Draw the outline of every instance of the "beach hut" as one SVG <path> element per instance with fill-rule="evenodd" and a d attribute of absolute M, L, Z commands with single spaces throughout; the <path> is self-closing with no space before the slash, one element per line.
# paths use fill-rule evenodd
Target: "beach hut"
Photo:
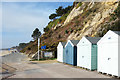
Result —
<path fill-rule="evenodd" d="M 97 43 L 100 39 L 100 37 L 83 37 L 79 42 L 77 45 L 77 66 L 89 69 L 90 70 L 96 70 L 97 68 Z"/>
<path fill-rule="evenodd" d="M 57 47 L 57 61 L 62 62 L 63 62 L 63 57 L 64 49 L 66 42 L 59 42 L 58 46 Z"/>
<path fill-rule="evenodd" d="M 119 52 L 120 46 L 120 40 L 119 42 L 120 38 L 120 31 L 113 31 L 109 30 L 100 40 L 100 42 L 99 40 L 97 44 L 98 46 L 98 72 L 106 73 L 109 74 L 120 77 L 120 50 Z"/>
<path fill-rule="evenodd" d="M 65 52 L 63 56 L 63 62 L 67 64 L 72 64 L 70 65 L 76 66 L 77 64 L 77 46 L 76 46 L 79 41 L 80 40 L 68 40 L 68 41 L 65 46 Z"/>

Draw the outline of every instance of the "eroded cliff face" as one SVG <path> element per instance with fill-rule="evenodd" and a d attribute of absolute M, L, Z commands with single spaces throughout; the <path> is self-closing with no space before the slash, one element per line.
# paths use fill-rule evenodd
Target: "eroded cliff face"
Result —
<path fill-rule="evenodd" d="M 111 15 L 112 14 L 113 14 L 116 9 L 117 8 L 119 3 L 117 2 L 104 2 L 94 3 L 90 2 L 92 3 L 83 3 L 83 5 L 76 9 L 76 7 L 74 7 L 74 8 L 69 15 L 64 23 L 64 25 L 68 24 L 74 17 L 84 14 L 86 11 L 91 9 L 91 10 L 95 8 L 96 8 L 95 11 L 90 12 L 89 16 L 86 17 L 86 19 L 81 19 L 83 20 L 82 23 L 83 21 L 82 26 L 84 27 L 80 30 L 76 32 L 74 32 L 68 36 L 70 37 L 67 38 L 67 40 L 71 40 L 73 39 L 77 40 L 83 38 L 81 37 L 88 35 L 86 36 L 90 36 L 93 37 L 97 35 L 97 33 L 101 31 L 103 27 L 101 27 L 101 25 L 105 24 L 105 21 L 109 23 L 111 23 L 105 19 L 109 18 Z"/>
<path fill-rule="evenodd" d="M 118 29 L 120 24 L 120 1 L 118 2 L 115 1 L 115 0 L 111 0 L 114 2 L 80 2 L 75 3 L 74 7 L 65 20 L 61 23 L 57 23 L 57 25 L 53 25 L 49 31 L 44 33 L 41 38 L 42 42 L 41 43 L 42 47 L 44 45 L 48 46 L 46 50 L 50 50 L 56 52 L 58 43 L 62 41 L 63 42 L 67 41 L 68 40 L 80 40 L 83 36 L 96 37 L 102 37 L 107 31 L 111 29 L 111 30 L 120 30 L 120 29 Z M 30 43 L 21 51 L 24 52 L 29 55 L 34 55 L 37 50 L 37 41 L 33 41 L 35 42 Z M 30 48 L 31 48 L 31 50 L 27 50 Z"/>

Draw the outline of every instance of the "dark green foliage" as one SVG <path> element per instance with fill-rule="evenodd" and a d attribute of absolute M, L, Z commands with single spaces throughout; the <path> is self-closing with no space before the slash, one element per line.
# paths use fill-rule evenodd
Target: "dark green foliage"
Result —
<path fill-rule="evenodd" d="M 69 6 L 64 9 L 64 14 L 65 14 L 72 10 L 72 6 Z"/>
<path fill-rule="evenodd" d="M 44 32 L 48 32 L 49 30 L 49 28 L 47 26 L 45 29 L 44 27 Z"/>
<path fill-rule="evenodd" d="M 83 26 L 80 26 L 78 29 L 78 31 L 82 30 L 83 28 Z"/>
<path fill-rule="evenodd" d="M 65 30 L 65 33 L 68 34 L 68 30 Z"/>
<path fill-rule="evenodd" d="M 57 16 L 57 14 L 51 14 L 49 17 L 49 19 L 55 19 Z"/>
<path fill-rule="evenodd" d="M 120 6 L 118 6 L 118 7 L 115 11 L 115 15 L 118 17 L 120 17 Z"/>
<path fill-rule="evenodd" d="M 76 25 L 77 26 L 78 26 L 80 22 L 77 20 L 75 21 Z"/>
<path fill-rule="evenodd" d="M 63 7 L 61 6 L 57 9 L 56 10 L 57 16 L 62 16 L 64 14 Z"/>
<path fill-rule="evenodd" d="M 111 15 L 110 21 L 113 21 L 117 19 L 117 16 L 115 14 L 111 14 Z"/>
<path fill-rule="evenodd" d="M 118 20 L 114 23 L 111 25 L 107 25 L 111 27 L 108 27 L 108 30 L 120 31 L 120 3 L 119 1 L 119 6 L 117 8 L 114 12 L 114 14 L 111 14 L 111 18 L 110 21 L 115 21 L 118 17 Z"/>
<path fill-rule="evenodd" d="M 56 12 L 57 16 L 63 16 L 61 15 L 65 14 L 72 9 L 72 6 L 67 6 L 69 7 L 63 8 L 61 5 L 57 10 L 56 8 Z"/>
<path fill-rule="evenodd" d="M 93 10 L 89 9 L 86 14 L 86 16 L 88 16 L 93 12 L 91 11 Z"/>
<path fill-rule="evenodd" d="M 116 31 L 120 31 L 120 20 L 117 21 L 112 25 L 111 26 L 109 29 L 110 30 Z"/>
<path fill-rule="evenodd" d="M 27 43 L 20 43 L 19 46 L 19 48 L 23 48 L 27 46 Z"/>
<path fill-rule="evenodd" d="M 118 18 L 120 18 L 120 2 L 119 5 L 116 10 L 115 10 L 113 14 L 111 14 L 111 18 L 110 21 L 113 21 L 117 19 Z"/>
<path fill-rule="evenodd" d="M 59 40 L 61 37 L 60 33 L 58 36 Z"/>
<path fill-rule="evenodd" d="M 82 6 L 82 2 L 79 2 L 77 5 L 76 9 L 81 6 Z"/>
<path fill-rule="evenodd" d="M 72 11 L 72 6 L 67 6 L 69 7 L 63 8 L 61 5 L 57 10 L 56 8 L 56 13 L 54 13 L 49 16 L 49 19 L 54 19 L 59 16 L 63 16 L 61 15 L 68 13 L 71 9 Z"/>
<path fill-rule="evenodd" d="M 71 27 L 69 31 L 72 33 L 73 31 Z"/>
<path fill-rule="evenodd" d="M 62 21 L 62 19 L 59 19 L 60 24 Z"/>
<path fill-rule="evenodd" d="M 31 50 L 30 46 L 29 48 L 28 46 L 28 50 Z"/>
<path fill-rule="evenodd" d="M 33 32 L 32 36 L 34 39 L 35 40 L 41 36 L 41 33 L 37 27 Z"/>

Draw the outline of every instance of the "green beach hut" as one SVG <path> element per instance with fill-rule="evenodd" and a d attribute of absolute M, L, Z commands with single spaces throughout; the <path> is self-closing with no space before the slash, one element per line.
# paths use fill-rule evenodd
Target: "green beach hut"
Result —
<path fill-rule="evenodd" d="M 85 68 L 92 70 L 96 70 L 97 68 L 97 43 L 100 39 L 100 37 L 83 37 L 79 42 L 77 45 L 77 66 Z"/>

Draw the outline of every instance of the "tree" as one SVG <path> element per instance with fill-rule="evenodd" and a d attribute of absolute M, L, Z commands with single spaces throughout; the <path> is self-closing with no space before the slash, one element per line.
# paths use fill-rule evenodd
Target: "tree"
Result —
<path fill-rule="evenodd" d="M 57 9 L 56 10 L 57 16 L 62 16 L 62 15 L 67 13 L 68 12 L 72 9 L 72 6 L 67 6 L 69 7 L 64 8 L 61 6 Z"/>
<path fill-rule="evenodd" d="M 62 38 L 61 37 L 60 33 L 58 36 L 58 39 Z"/>
<path fill-rule="evenodd" d="M 49 17 L 50 20 L 51 18 L 51 20 L 56 18 L 57 17 L 62 16 L 64 14 L 68 13 L 73 7 L 74 6 L 69 6 L 65 8 L 64 8 L 61 6 L 58 7 L 60 8 L 56 9 L 56 13 L 51 14 Z"/>
<path fill-rule="evenodd" d="M 33 32 L 32 36 L 34 39 L 35 40 L 41 36 L 41 33 L 37 27 Z"/>
<path fill-rule="evenodd" d="M 57 16 L 62 16 L 64 14 L 64 10 L 62 6 L 61 6 L 57 9 L 56 10 Z"/>
<path fill-rule="evenodd" d="M 52 14 L 49 16 L 49 20 L 50 18 L 51 20 L 56 18 L 57 16 L 57 14 Z"/>
<path fill-rule="evenodd" d="M 45 29 L 44 27 L 44 32 L 48 32 L 49 30 L 49 28 L 47 26 Z"/>
<path fill-rule="evenodd" d="M 64 14 L 65 14 L 72 9 L 73 6 L 69 6 L 64 9 Z"/>
<path fill-rule="evenodd" d="M 115 12 L 115 14 L 117 17 L 120 17 L 120 6 L 117 7 L 117 9 L 114 11 Z M 120 4 L 119 4 L 120 5 Z"/>
<path fill-rule="evenodd" d="M 68 30 L 65 30 L 65 33 L 68 34 Z"/>
<path fill-rule="evenodd" d="M 19 46 L 19 48 L 23 48 L 27 46 L 27 43 L 20 43 Z"/>

